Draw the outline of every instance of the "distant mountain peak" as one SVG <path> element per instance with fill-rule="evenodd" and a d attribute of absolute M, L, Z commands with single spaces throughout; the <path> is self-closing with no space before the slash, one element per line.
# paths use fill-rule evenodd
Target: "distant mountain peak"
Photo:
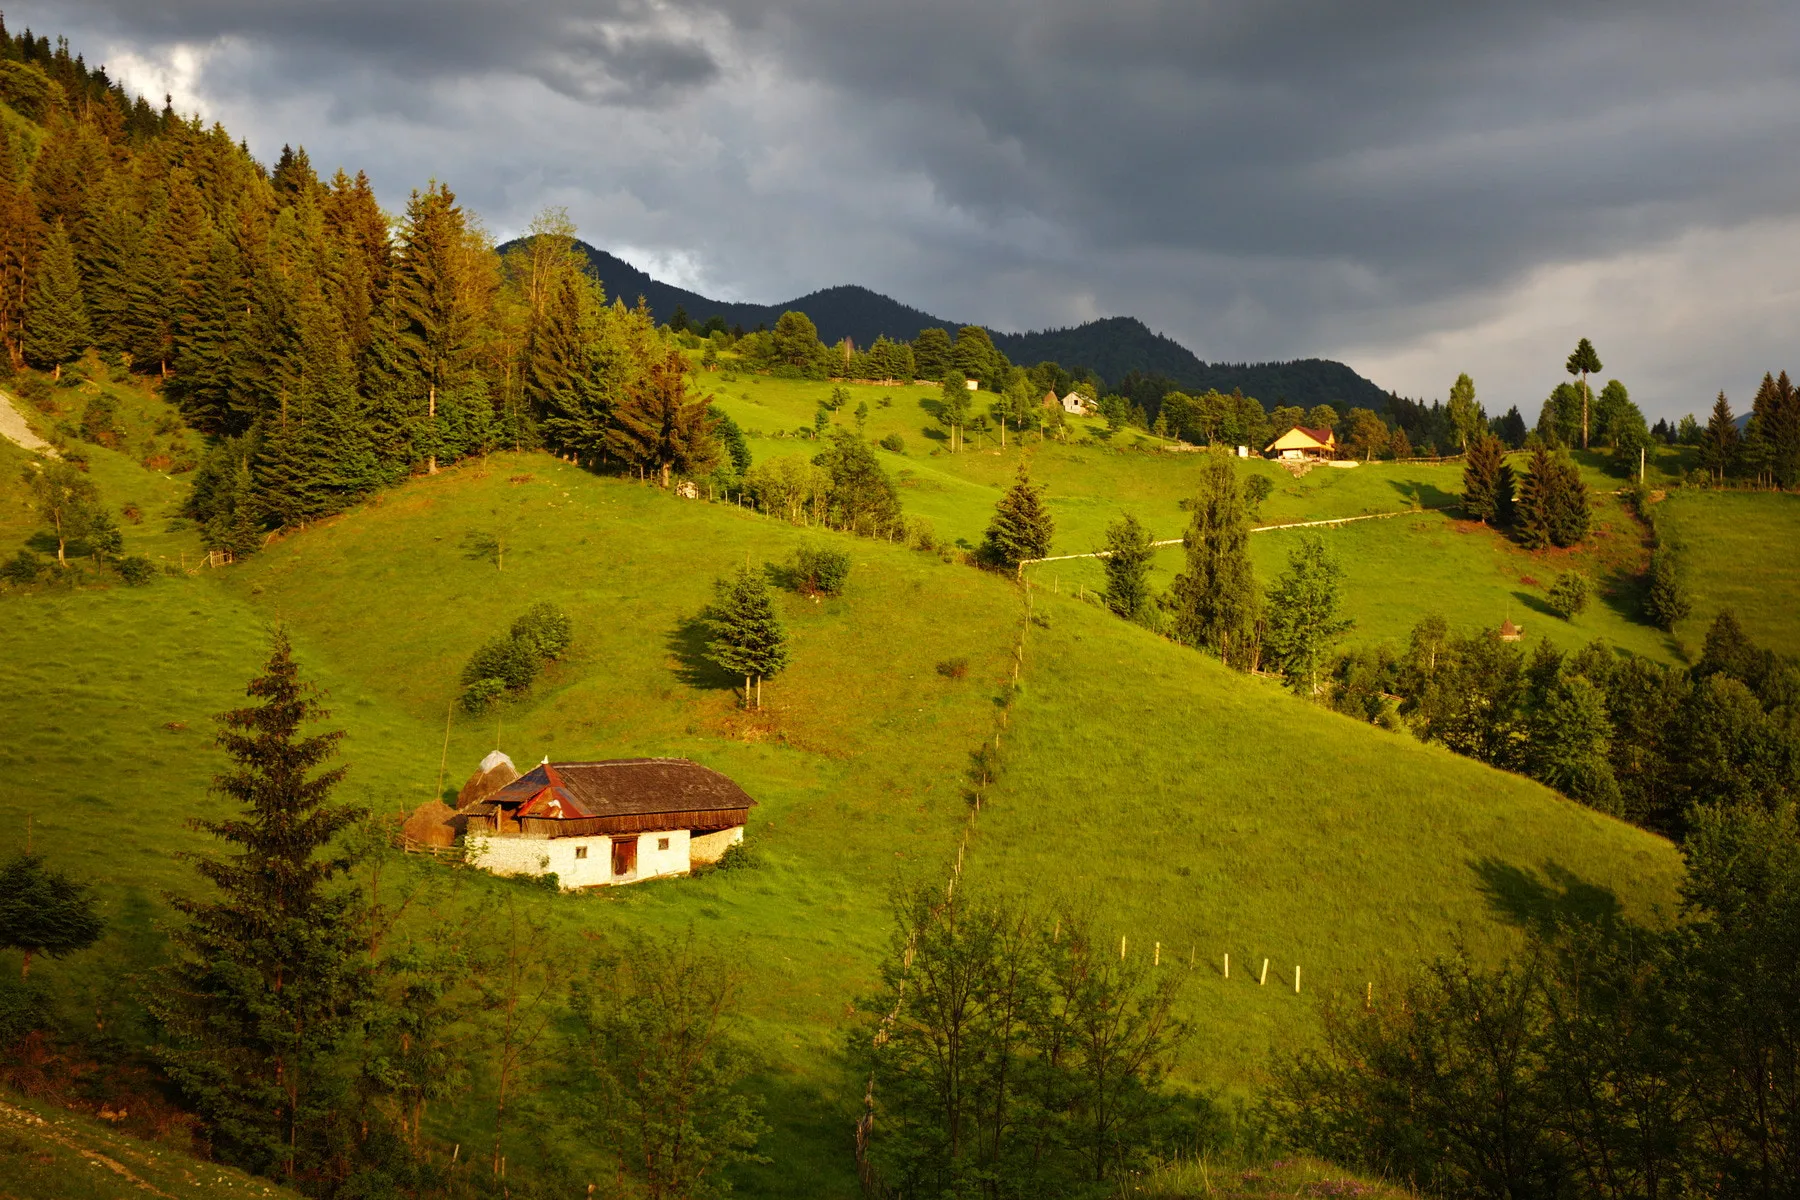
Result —
<path fill-rule="evenodd" d="M 1086 367 L 1116 386 L 1130 374 L 1164 376 L 1178 388 L 1195 391 L 1239 389 L 1269 406 L 1330 404 L 1341 412 L 1353 407 L 1384 408 L 1387 393 L 1343 363 L 1319 358 L 1273 363 L 1206 363 L 1177 341 L 1152 329 L 1137 317 L 1115 315 L 1072 326 L 1017 333 L 989 330 L 994 342 L 1013 362 L 1028 365 L 1049 359 L 1069 368 Z M 860 348 L 880 338 L 913 340 L 922 329 L 936 327 L 952 331 L 969 322 L 945 320 L 858 284 L 842 284 L 817 290 L 784 303 L 768 305 L 721 301 L 660 281 L 612 253 L 576 241 L 609 296 L 633 303 L 641 296 L 659 323 L 668 321 L 679 306 L 695 324 L 718 314 L 728 325 L 772 327 L 783 311 L 804 311 L 828 344 L 849 337 Z"/>

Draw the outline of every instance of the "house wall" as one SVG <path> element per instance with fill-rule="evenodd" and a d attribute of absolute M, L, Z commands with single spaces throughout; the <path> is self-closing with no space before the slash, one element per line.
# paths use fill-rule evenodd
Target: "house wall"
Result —
<path fill-rule="evenodd" d="M 496 874 L 539 876 L 554 872 L 565 889 L 633 882 L 660 876 L 683 874 L 690 870 L 690 833 L 685 829 L 638 834 L 637 868 L 634 874 L 615 878 L 611 872 L 613 838 L 605 835 L 545 839 L 513 836 L 489 837 L 475 834 L 467 839 L 469 851 L 477 865 Z M 587 848 L 586 858 L 577 858 L 577 848 Z M 657 847 L 663 838 L 669 842 L 666 851 Z"/>
<path fill-rule="evenodd" d="M 729 829 L 717 831 L 692 837 L 690 841 L 690 861 L 695 864 L 710 864 L 718 861 L 729 846 L 742 843 L 744 835 L 744 826 L 736 826 Z"/>

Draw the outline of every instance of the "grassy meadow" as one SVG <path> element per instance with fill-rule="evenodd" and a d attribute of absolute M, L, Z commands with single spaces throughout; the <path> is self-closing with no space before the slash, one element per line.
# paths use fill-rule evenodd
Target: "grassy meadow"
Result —
<path fill-rule="evenodd" d="M 1677 546 L 1693 604 L 1691 615 L 1676 626 L 1675 634 L 1694 656 L 1699 653 L 1708 626 L 1721 609 L 1731 608 L 1750 637 L 1784 654 L 1800 654 L 1800 497 L 1785 493 L 1681 489 L 1650 509 L 1660 537 Z"/>
<path fill-rule="evenodd" d="M 844 1146 L 856 1096 L 843 1041 L 888 938 L 887 897 L 905 879 L 943 879 L 965 823 L 968 756 L 991 736 L 1025 610 L 1016 584 L 897 547 L 792 527 L 730 505 L 683 501 L 632 482 L 595 477 L 543 455 L 500 455 L 421 480 L 275 544 L 232 569 L 158 577 L 150 586 L 36 590 L 0 602 L 0 645 L 15 684 L 0 700 L 0 770 L 13 780 L 0 819 L 13 838 L 31 816 L 36 843 L 69 869 L 99 881 L 113 927 L 97 952 L 45 969 L 129 1024 L 134 977 L 156 961 L 162 892 L 189 888 L 193 876 L 172 854 L 205 847 L 185 819 L 220 811 L 205 783 L 219 765 L 208 718 L 238 701 L 274 623 L 285 623 L 346 738 L 347 799 L 392 813 L 453 789 L 496 744 L 525 766 L 543 756 L 686 755 L 733 775 L 761 802 L 750 823 L 762 867 L 570 897 L 476 875 L 465 882 L 468 901 L 503 895 L 548 923 L 549 937 L 578 959 L 587 940 L 692 934 L 746 965 L 748 1029 L 768 1064 L 757 1082 L 771 1113 L 770 1166 L 745 1172 L 748 1195 L 790 1194 L 796 1177 L 821 1196 L 855 1191 Z M 1137 945 L 1189 946 L 1206 966 L 1221 952 L 1306 967 L 1304 995 L 1201 973 L 1192 995 L 1203 1047 L 1183 1078 L 1204 1088 L 1241 1092 L 1274 1048 L 1308 1036 L 1315 999 L 1401 970 L 1460 941 L 1484 949 L 1505 945 L 1520 914 L 1573 893 L 1642 911 L 1669 902 L 1677 859 L 1666 843 L 1590 814 L 1530 784 L 1309 707 L 1115 620 L 1095 606 L 1037 589 L 1021 696 L 1005 734 L 1006 774 L 979 820 L 970 883 L 1085 897 Z M 734 684 L 701 661 L 695 618 L 715 577 L 743 562 L 778 562 L 823 538 L 851 549 L 856 565 L 847 595 L 818 603 L 780 592 L 795 664 L 767 687 L 763 715 L 740 712 Z M 479 719 L 450 708 L 469 653 L 538 599 L 556 600 L 575 617 L 576 645 L 525 701 Z M 95 448 L 90 456 L 107 494 L 155 494 L 161 474 Z M 155 509 L 126 537 L 176 549 L 193 531 Z M 478 1137 L 479 1111 L 445 1112 L 444 1135 Z M 960 658 L 967 675 L 936 669 Z"/>

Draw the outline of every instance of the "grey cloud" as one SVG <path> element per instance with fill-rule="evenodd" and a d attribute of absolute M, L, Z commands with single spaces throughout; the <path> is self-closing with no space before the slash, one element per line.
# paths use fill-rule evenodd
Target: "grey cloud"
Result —
<path fill-rule="evenodd" d="M 903 5 L 794 0 L 664 3 L 651 0 L 264 0 L 47 0 L 8 17 L 143 48 L 231 40 L 208 67 L 203 89 L 227 125 L 270 141 L 307 141 L 319 162 L 369 165 L 387 195 L 431 175 L 450 179 L 501 228 L 516 228 L 543 202 L 566 203 L 599 242 L 694 255 L 712 285 L 764 300 L 855 280 L 950 316 L 1021 328 L 1114 311 L 1138 314 L 1208 357 L 1247 358 L 1363 348 L 1387 362 L 1409 343 L 1482 322 L 1545 263 L 1631 256 L 1696 231 L 1791 218 L 1800 169 L 1800 8 L 1762 4 L 1464 5 L 1388 0 L 1352 5 L 1326 0 L 911 0 Z M 1696 375 L 1727 373 L 1722 351 L 1695 344 Z M 1534 368 L 1519 367 L 1518 396 L 1538 393 Z"/>

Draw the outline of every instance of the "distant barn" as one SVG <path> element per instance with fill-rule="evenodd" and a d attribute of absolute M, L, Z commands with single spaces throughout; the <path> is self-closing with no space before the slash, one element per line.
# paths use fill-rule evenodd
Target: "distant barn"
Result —
<path fill-rule="evenodd" d="M 749 810 L 757 804 L 736 783 L 718 772 L 685 759 L 644 758 L 586 762 L 546 762 L 460 811 L 465 821 L 465 843 L 472 861 L 497 874 L 556 875 L 563 888 L 615 885 L 690 872 L 694 866 L 716 862 L 730 846 L 742 841 Z"/>
<path fill-rule="evenodd" d="M 1329 429 L 1315 429 L 1296 426 L 1277 437 L 1265 450 L 1265 454 L 1286 461 L 1321 461 L 1335 457 L 1337 446 L 1334 432 Z"/>

